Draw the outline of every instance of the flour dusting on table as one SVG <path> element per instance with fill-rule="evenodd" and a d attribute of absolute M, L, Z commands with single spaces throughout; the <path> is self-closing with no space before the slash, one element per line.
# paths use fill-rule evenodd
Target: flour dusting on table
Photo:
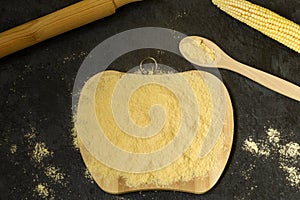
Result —
<path fill-rule="evenodd" d="M 59 183 L 63 185 L 65 185 L 64 178 L 65 180 L 65 174 L 61 172 L 61 169 L 57 167 L 53 166 L 49 166 L 45 168 L 44 173 L 47 177 L 52 179 L 55 183 Z"/>
<path fill-rule="evenodd" d="M 46 157 L 53 155 L 53 152 L 49 150 L 48 149 L 45 143 L 43 142 L 39 142 L 37 143 L 36 143 L 33 150 L 31 155 L 33 160 L 39 163 L 41 163 L 42 160 Z"/>
<path fill-rule="evenodd" d="M 284 172 L 286 179 L 291 186 L 297 189 L 300 189 L 300 172 L 299 163 L 300 151 L 300 147 L 299 143 L 292 141 L 287 141 L 289 142 L 284 141 L 281 137 L 281 132 L 273 128 L 269 128 L 266 132 L 266 139 L 260 139 L 255 141 L 250 137 L 245 140 L 243 144 L 243 150 L 248 152 L 255 156 L 260 157 L 268 158 L 272 159 L 279 156 L 278 163 L 278 168 Z"/>
<path fill-rule="evenodd" d="M 90 173 L 87 168 L 86 168 L 84 172 L 84 176 L 90 183 L 94 183 L 94 181 Z"/>
<path fill-rule="evenodd" d="M 37 184 L 33 189 L 32 187 L 33 197 L 40 199 L 55 199 L 55 190 L 51 187 L 54 183 L 56 185 L 58 184 L 64 187 L 66 187 L 68 183 L 66 180 L 67 175 L 63 172 L 61 168 L 58 167 L 53 164 L 48 164 L 49 162 L 53 163 L 54 157 L 53 159 L 54 152 L 48 148 L 48 145 L 44 142 L 39 139 L 40 134 L 35 127 L 31 127 L 31 129 L 28 133 L 24 134 L 24 140 L 28 150 L 27 154 L 32 162 L 34 170 L 42 171 L 44 175 L 43 177 L 38 173 L 31 173 L 33 183 Z"/>
<path fill-rule="evenodd" d="M 15 144 L 11 145 L 10 150 L 11 154 L 15 154 L 17 151 L 17 146 L 18 145 Z"/>

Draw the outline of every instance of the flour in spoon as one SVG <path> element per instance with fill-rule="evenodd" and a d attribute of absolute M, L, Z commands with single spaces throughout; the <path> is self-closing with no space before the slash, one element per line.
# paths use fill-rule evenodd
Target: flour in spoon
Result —
<path fill-rule="evenodd" d="M 191 42 L 186 42 L 182 43 L 182 50 L 189 58 L 197 63 L 206 64 L 214 64 L 214 63 L 216 59 L 216 55 L 215 50 L 214 50 L 210 48 L 205 44 L 201 38 L 198 38 L 196 37 L 192 39 Z"/>

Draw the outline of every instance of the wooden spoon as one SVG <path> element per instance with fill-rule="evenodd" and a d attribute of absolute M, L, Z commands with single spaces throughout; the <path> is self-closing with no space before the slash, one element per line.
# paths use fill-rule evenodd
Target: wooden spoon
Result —
<path fill-rule="evenodd" d="M 212 67 L 216 68 L 216 67 L 225 69 L 233 71 L 242 75 L 268 88 L 281 94 L 296 100 L 300 102 L 300 87 L 296 85 L 277 77 L 267 73 L 248 66 L 237 61 L 230 57 L 224 52 L 214 43 L 206 38 L 195 36 L 190 36 L 185 38 L 180 42 L 179 47 L 181 54 L 190 62 L 199 66 L 204 67 Z M 211 50 L 215 51 L 216 58 L 213 62 L 207 63 L 203 63 L 194 57 L 193 53 L 197 52 L 197 48 L 201 48 L 203 47 L 194 45 L 196 41 L 201 41 L 207 47 Z M 193 45 L 189 45 L 193 49 L 186 49 L 188 43 Z"/>

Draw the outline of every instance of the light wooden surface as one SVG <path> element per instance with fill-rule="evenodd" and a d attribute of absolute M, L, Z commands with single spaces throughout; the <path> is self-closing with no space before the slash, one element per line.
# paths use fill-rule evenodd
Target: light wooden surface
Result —
<path fill-rule="evenodd" d="M 205 177 L 198 177 L 191 181 L 187 182 L 178 182 L 174 184 L 164 187 L 160 187 L 155 185 L 145 185 L 135 188 L 131 188 L 125 185 L 124 181 L 121 176 L 112 183 L 108 184 L 105 180 L 101 179 L 101 171 L 97 169 L 97 165 L 99 165 L 99 161 L 94 158 L 90 153 L 84 146 L 78 137 L 78 141 L 79 145 L 81 154 L 85 163 L 95 182 L 99 185 L 101 189 L 109 193 L 115 194 L 119 194 L 137 191 L 148 190 L 169 190 L 187 192 L 197 194 L 201 194 L 206 192 L 212 188 L 216 184 L 225 168 L 227 162 L 229 157 L 232 145 L 233 139 L 234 124 L 232 104 L 228 93 L 224 85 L 223 85 L 226 95 L 227 100 L 226 103 L 226 112 L 224 124 L 222 132 L 220 138 L 223 137 L 225 138 L 224 142 L 224 146 L 219 146 L 217 145 L 213 148 L 218 148 L 222 149 L 221 153 L 217 155 L 216 161 L 211 169 Z"/>
<path fill-rule="evenodd" d="M 110 15 L 114 13 L 117 8 L 131 2 L 139 1 L 141 0 L 84 0 L 45 16 L 16 27 L 6 31 L 0 33 L 0 58 L 45 40 L 81 26 Z"/>
<path fill-rule="evenodd" d="M 251 67 L 241 63 L 228 57 L 229 56 L 224 56 L 220 61 L 218 64 L 218 67 L 232 71 L 233 71 L 242 75 L 268 88 L 276 92 L 288 97 L 297 101 L 300 101 L 300 87 L 296 85 L 285 80 L 275 76 L 262 71 Z"/>
<path fill-rule="evenodd" d="M 190 36 L 183 39 L 180 44 L 180 50 L 183 56 L 192 63 L 200 66 L 207 67 L 214 67 L 221 68 L 236 72 L 274 91 L 293 99 L 300 102 L 300 87 L 287 81 L 275 76 L 262 71 L 256 69 L 241 63 L 233 59 L 220 49 L 216 44 L 209 40 L 205 38 L 197 36 Z M 184 43 L 189 43 L 194 40 L 201 40 L 210 48 L 215 50 L 217 58 L 215 64 L 207 64 L 199 63 L 196 61 L 189 58 L 189 55 L 186 54 L 182 48 Z"/>

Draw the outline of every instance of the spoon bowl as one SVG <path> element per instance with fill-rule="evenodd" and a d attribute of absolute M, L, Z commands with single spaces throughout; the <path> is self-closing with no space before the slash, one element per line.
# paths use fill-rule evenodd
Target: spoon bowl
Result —
<path fill-rule="evenodd" d="M 222 55 L 226 54 L 216 45 L 216 44 L 209 40 L 205 38 L 196 36 L 190 36 L 181 40 L 179 45 L 179 49 L 182 55 L 190 62 L 194 64 L 202 67 L 206 67 L 217 68 L 217 64 L 221 61 Z M 199 46 L 193 45 L 193 47 L 194 48 L 190 49 L 185 48 L 185 45 L 189 44 L 193 44 L 196 41 L 202 43 L 210 49 L 214 50 L 215 58 L 213 63 L 211 63 L 199 62 L 198 59 L 192 58 L 189 54 L 191 50 L 193 51 L 197 50 L 195 49 L 200 47 Z"/>

